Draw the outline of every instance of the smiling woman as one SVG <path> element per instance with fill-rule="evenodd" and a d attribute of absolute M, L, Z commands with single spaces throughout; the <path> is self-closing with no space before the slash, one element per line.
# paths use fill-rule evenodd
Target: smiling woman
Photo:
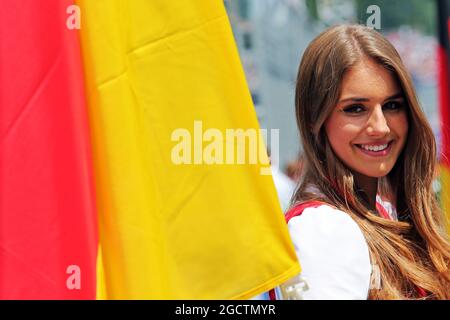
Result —
<path fill-rule="evenodd" d="M 436 158 L 436 143 L 431 129 L 418 103 L 411 79 L 394 47 L 379 33 L 366 27 L 357 25 L 340 25 L 327 30 L 313 40 L 304 53 L 299 70 L 296 91 L 296 114 L 305 157 L 305 169 L 290 209 L 286 215 L 291 236 L 302 267 L 302 275 L 310 289 L 303 294 L 306 299 L 450 299 L 449 265 L 450 257 L 449 242 L 444 230 L 443 218 L 431 188 Z"/>
<path fill-rule="evenodd" d="M 407 112 L 405 108 L 403 94 L 394 74 L 371 59 L 365 58 L 345 72 L 342 80 L 340 98 L 334 109 L 325 123 L 325 129 L 330 145 L 334 152 L 348 168 L 352 170 L 356 184 L 364 189 L 371 207 L 375 209 L 378 178 L 386 176 L 393 168 L 405 144 L 408 132 L 408 125 Z"/>

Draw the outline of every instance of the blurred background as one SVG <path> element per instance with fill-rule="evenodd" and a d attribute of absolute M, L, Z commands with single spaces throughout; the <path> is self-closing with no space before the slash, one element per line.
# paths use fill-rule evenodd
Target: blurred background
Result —
<path fill-rule="evenodd" d="M 297 160 L 300 152 L 300 144 L 295 121 L 294 93 L 297 70 L 303 52 L 312 39 L 329 26 L 340 23 L 357 23 L 366 24 L 374 12 L 367 8 L 373 5 L 379 6 L 381 22 L 379 31 L 387 37 L 396 47 L 412 76 L 419 99 L 433 129 L 440 150 L 440 137 L 437 72 L 437 48 L 438 44 L 437 25 L 437 2 L 432 0 L 253 0 L 226 0 L 225 4 L 232 24 L 233 31 L 261 127 L 267 129 L 279 129 L 280 145 L 279 169 L 295 180 L 295 173 L 300 165 Z M 439 182 L 435 187 L 439 192 Z"/>

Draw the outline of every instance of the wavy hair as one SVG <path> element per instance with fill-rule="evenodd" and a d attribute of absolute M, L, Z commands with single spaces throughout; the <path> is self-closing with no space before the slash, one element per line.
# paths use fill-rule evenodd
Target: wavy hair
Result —
<path fill-rule="evenodd" d="M 450 276 L 449 271 L 450 249 L 443 216 L 432 189 L 433 175 L 436 163 L 436 144 L 433 133 L 420 106 L 410 77 L 398 53 L 389 41 L 376 31 L 361 25 L 339 25 L 328 29 L 311 42 L 303 55 L 297 78 L 295 103 L 297 122 L 303 146 L 305 161 L 304 172 L 291 204 L 314 199 L 323 201 L 348 213 L 359 226 L 368 244 L 372 265 L 376 265 L 380 273 L 381 288 L 370 288 L 368 299 L 450 299 Z M 363 59 L 369 58 L 381 65 L 392 73 L 400 85 L 406 100 L 409 125 L 407 141 L 394 167 L 388 175 L 379 179 L 380 193 L 395 194 L 399 221 L 386 220 L 370 210 L 364 198 L 356 186 L 352 172 L 343 163 L 332 150 L 323 125 L 338 102 L 343 77 L 346 71 Z M 421 297 L 417 288 L 421 288 L 427 292 L 427 297 Z M 317 188 L 320 192 L 311 192 L 310 186 Z"/>

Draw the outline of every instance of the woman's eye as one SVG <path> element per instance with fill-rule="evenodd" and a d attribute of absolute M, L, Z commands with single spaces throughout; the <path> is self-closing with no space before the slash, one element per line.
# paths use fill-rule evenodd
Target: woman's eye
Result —
<path fill-rule="evenodd" d="M 395 101 L 390 101 L 383 105 L 383 109 L 389 110 L 393 110 L 394 111 L 399 109 L 402 108 L 403 104 L 399 102 Z"/>
<path fill-rule="evenodd" d="M 360 105 L 354 105 L 347 107 L 343 109 L 344 112 L 349 113 L 359 113 L 363 111 L 364 111 L 364 107 Z"/>

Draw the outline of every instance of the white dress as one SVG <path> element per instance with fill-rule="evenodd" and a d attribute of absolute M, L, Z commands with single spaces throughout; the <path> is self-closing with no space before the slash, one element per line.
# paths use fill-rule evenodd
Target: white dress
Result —
<path fill-rule="evenodd" d="M 307 300 L 312 299 L 331 299 L 335 300 L 342 299 L 367 299 L 370 283 L 372 268 L 367 243 L 359 227 L 348 214 L 327 205 L 323 205 L 318 207 L 305 209 L 302 214 L 289 220 L 288 227 L 297 255 L 302 267 L 301 275 L 309 287 L 303 294 L 303 299 Z"/>
<path fill-rule="evenodd" d="M 337 300 L 350 299 L 354 300 L 367 299 L 370 286 L 374 284 L 372 272 L 376 272 L 377 268 L 371 265 L 368 246 L 361 230 L 357 224 L 347 213 L 324 204 L 318 207 L 305 208 L 301 215 L 291 218 L 288 223 L 289 233 L 302 268 L 301 276 L 306 282 L 308 289 L 302 293 L 302 298 L 306 300 Z M 390 203 L 377 196 L 377 202 L 385 208 L 391 219 L 396 219 L 396 209 Z M 258 300 L 269 300 L 268 292 L 252 298 Z M 281 299 L 280 288 L 275 288 L 277 299 Z"/>

